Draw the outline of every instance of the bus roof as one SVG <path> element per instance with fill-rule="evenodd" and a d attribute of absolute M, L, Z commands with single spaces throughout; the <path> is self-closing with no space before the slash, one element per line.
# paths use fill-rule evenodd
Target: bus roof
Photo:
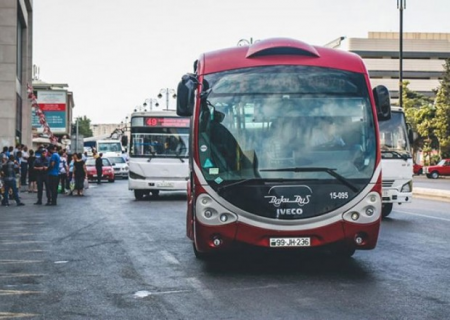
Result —
<path fill-rule="evenodd" d="M 199 58 L 198 74 L 208 74 L 228 70 L 243 68 L 274 65 L 298 65 L 317 66 L 367 74 L 367 71 L 361 58 L 356 54 L 336 49 L 316 46 L 312 46 L 302 41 L 286 38 L 272 38 L 256 42 L 249 46 L 238 46 L 220 50 L 205 53 Z"/>
<path fill-rule="evenodd" d="M 176 115 L 176 110 L 160 110 L 156 111 L 143 111 L 133 112 L 131 115 L 131 117 L 170 117 L 175 116 L 173 117 L 178 117 L 177 113 Z"/>

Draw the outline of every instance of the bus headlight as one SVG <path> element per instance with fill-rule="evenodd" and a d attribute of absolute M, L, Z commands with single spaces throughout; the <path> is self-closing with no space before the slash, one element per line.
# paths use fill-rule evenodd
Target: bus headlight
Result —
<path fill-rule="evenodd" d="M 221 205 L 208 195 L 206 194 L 202 194 L 197 198 L 196 205 L 196 216 L 198 221 L 206 225 L 210 225 L 218 226 L 235 222 L 237 221 L 237 215 L 232 213 L 226 208 Z"/>
<path fill-rule="evenodd" d="M 409 182 L 403 185 L 401 189 L 401 192 L 412 192 L 412 181 L 409 181 Z"/>
<path fill-rule="evenodd" d="M 145 177 L 136 173 L 132 171 L 129 171 L 129 177 L 132 179 L 136 179 L 145 180 Z"/>
<path fill-rule="evenodd" d="M 359 213 L 357 212 L 353 212 L 351 215 L 351 219 L 354 221 L 358 220 L 359 218 Z"/>

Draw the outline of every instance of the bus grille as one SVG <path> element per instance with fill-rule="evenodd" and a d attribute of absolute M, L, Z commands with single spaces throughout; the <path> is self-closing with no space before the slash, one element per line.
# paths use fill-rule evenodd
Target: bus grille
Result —
<path fill-rule="evenodd" d="M 382 187 L 392 187 L 393 185 L 395 180 L 383 180 L 382 183 Z"/>

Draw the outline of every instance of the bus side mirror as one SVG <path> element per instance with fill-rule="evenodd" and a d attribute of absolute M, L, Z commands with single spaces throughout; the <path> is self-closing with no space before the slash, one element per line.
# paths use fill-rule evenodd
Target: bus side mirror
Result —
<path fill-rule="evenodd" d="M 194 74 L 187 74 L 182 77 L 182 79 L 178 85 L 177 92 L 177 115 L 182 116 L 192 116 L 195 103 L 195 92 L 198 82 Z"/>
<path fill-rule="evenodd" d="M 373 94 L 376 106 L 378 119 L 380 121 L 386 121 L 391 119 L 391 112 L 390 97 L 388 89 L 384 86 L 383 85 L 379 85 L 373 89 Z"/>

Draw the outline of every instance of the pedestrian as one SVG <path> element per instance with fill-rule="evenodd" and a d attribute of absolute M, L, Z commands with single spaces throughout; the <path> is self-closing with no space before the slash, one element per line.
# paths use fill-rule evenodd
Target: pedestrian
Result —
<path fill-rule="evenodd" d="M 67 185 L 67 189 L 69 190 L 67 194 L 71 196 L 73 193 L 75 183 L 73 173 L 74 163 L 76 158 L 76 154 L 69 154 L 68 157 L 67 161 L 69 165 L 68 164 L 69 170 L 68 181 Z"/>
<path fill-rule="evenodd" d="M 77 153 L 74 157 L 74 163 L 73 174 L 75 181 L 75 190 L 77 191 L 77 195 L 79 196 L 83 196 L 84 187 L 84 183 L 87 178 L 87 170 L 85 164 L 85 163 L 82 159 L 82 155 L 81 153 Z"/>
<path fill-rule="evenodd" d="M 59 184 L 61 188 L 61 193 L 65 195 L 65 191 L 68 178 L 68 171 L 67 156 L 66 152 L 62 149 L 58 152 L 60 157 L 59 174 Z"/>
<path fill-rule="evenodd" d="M 50 204 L 50 191 L 48 187 L 48 163 L 49 165 L 47 154 L 47 150 L 42 148 L 37 150 L 36 155 L 36 159 L 34 165 L 34 169 L 36 173 L 37 189 L 37 201 L 34 205 L 42 205 L 43 191 L 45 187 L 46 192 L 47 204 Z"/>
<path fill-rule="evenodd" d="M 37 180 L 36 175 L 36 171 L 34 170 L 34 166 L 36 158 L 34 151 L 35 150 L 30 149 L 29 151 L 28 164 L 28 193 L 37 192 L 37 186 L 36 182 Z"/>
<path fill-rule="evenodd" d="M 98 157 L 95 160 L 95 164 L 97 175 L 97 184 L 101 184 L 102 175 L 103 169 L 103 164 L 102 153 L 99 153 Z"/>
<path fill-rule="evenodd" d="M 50 191 L 50 198 L 51 200 L 49 205 L 56 206 L 57 204 L 58 187 L 59 181 L 60 163 L 61 161 L 55 145 L 51 145 L 47 148 L 51 155 L 49 162 L 48 173 L 48 184 Z"/>
<path fill-rule="evenodd" d="M 12 189 L 12 194 L 16 202 L 17 206 L 22 206 L 25 204 L 19 199 L 17 184 L 16 179 L 16 175 L 20 167 L 18 162 L 15 158 L 13 154 L 9 156 L 8 161 L 2 165 L 2 172 L 4 187 L 4 196 L 2 200 L 2 206 L 9 206 L 9 190 Z"/>
<path fill-rule="evenodd" d="M 27 181 L 28 173 L 28 162 L 29 156 L 28 147 L 25 145 L 23 145 L 22 150 L 22 159 L 20 164 L 21 170 L 21 184 L 22 186 L 26 186 L 28 185 Z"/>

